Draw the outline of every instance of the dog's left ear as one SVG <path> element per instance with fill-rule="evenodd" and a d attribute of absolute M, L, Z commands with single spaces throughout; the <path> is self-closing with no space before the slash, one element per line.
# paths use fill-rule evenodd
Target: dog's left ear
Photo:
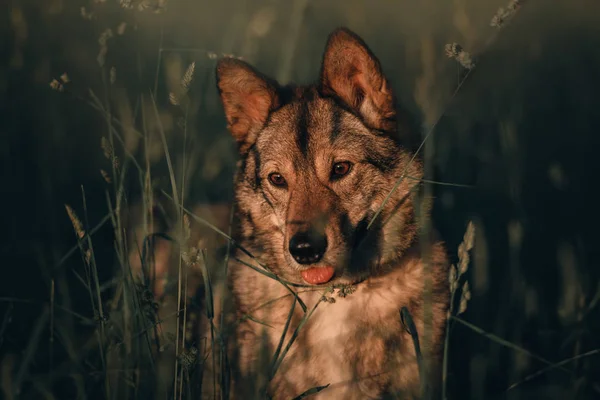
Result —
<path fill-rule="evenodd" d="M 371 52 L 361 38 L 346 28 L 339 28 L 330 35 L 326 47 L 322 63 L 320 83 L 322 94 L 337 97 L 355 112 L 362 117 L 367 126 L 378 130 L 391 131 L 396 128 L 396 115 L 393 95 L 390 86 L 382 72 L 379 61 Z"/>

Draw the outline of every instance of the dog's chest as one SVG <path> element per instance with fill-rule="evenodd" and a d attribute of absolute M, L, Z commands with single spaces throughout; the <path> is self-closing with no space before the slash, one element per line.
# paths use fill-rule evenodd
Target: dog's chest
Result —
<path fill-rule="evenodd" d="M 300 330 L 296 340 L 283 361 L 273 384 L 276 390 L 291 395 L 297 395 L 314 386 L 332 385 L 323 393 L 323 398 L 332 398 L 333 393 L 338 398 L 377 398 L 385 388 L 389 379 L 389 363 L 402 358 L 401 353 L 405 351 L 401 338 L 402 332 L 395 310 L 398 305 L 379 296 L 361 290 L 344 297 L 330 296 L 335 302 L 320 301 L 311 316 Z M 307 298 L 308 313 L 320 297 L 320 293 Z M 280 338 L 280 331 L 274 330 L 272 340 L 276 343 Z"/>
<path fill-rule="evenodd" d="M 282 347 L 282 354 L 295 333 L 295 338 L 269 385 L 270 391 L 274 399 L 295 397 L 307 390 L 319 386 L 330 385 L 327 389 L 312 398 L 337 398 L 352 399 L 379 398 L 390 390 L 414 392 L 418 387 L 418 371 L 414 349 L 410 337 L 402 325 L 399 312 L 403 306 L 409 307 L 418 329 L 422 330 L 423 326 L 418 310 L 414 309 L 414 303 L 419 298 L 422 288 L 419 263 L 405 263 L 402 268 L 376 278 L 370 278 L 355 287 L 356 291 L 340 298 L 337 291 L 325 295 L 335 302 L 321 300 L 326 288 L 310 292 L 299 290 L 299 294 L 307 307 L 306 314 L 297 303 L 295 311 Z M 237 343 L 244 349 L 242 360 L 250 370 L 256 369 L 250 365 L 261 359 L 269 364 L 278 345 L 293 303 L 293 297 L 280 283 L 252 271 L 240 270 L 234 285 L 242 313 L 252 314 L 253 320 L 246 319 L 244 324 L 239 326 L 242 340 Z M 268 350 L 263 348 L 263 335 L 267 336 Z M 264 354 L 265 349 L 269 355 L 265 358 L 259 358 L 257 354 Z M 302 323 L 303 319 L 316 306 L 314 312 Z"/>

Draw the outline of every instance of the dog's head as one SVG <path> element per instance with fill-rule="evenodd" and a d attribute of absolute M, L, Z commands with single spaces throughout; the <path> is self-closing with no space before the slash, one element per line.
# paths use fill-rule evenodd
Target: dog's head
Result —
<path fill-rule="evenodd" d="M 227 58 L 220 61 L 217 67 L 217 81 L 230 132 L 238 143 L 241 159 L 236 188 L 242 243 L 260 254 L 262 261 L 277 274 L 292 282 L 313 284 L 358 282 L 398 258 L 414 239 L 415 231 L 413 204 L 410 193 L 422 175 L 420 164 L 416 161 L 410 162 L 412 153 L 403 145 L 408 132 L 398 128 L 394 97 L 378 61 L 360 38 L 346 29 L 338 29 L 330 35 L 323 58 L 320 80 L 316 85 L 305 87 L 282 87 L 241 61 Z M 404 173 L 408 176 L 387 201 L 375 223 L 367 227 L 393 187 Z"/>

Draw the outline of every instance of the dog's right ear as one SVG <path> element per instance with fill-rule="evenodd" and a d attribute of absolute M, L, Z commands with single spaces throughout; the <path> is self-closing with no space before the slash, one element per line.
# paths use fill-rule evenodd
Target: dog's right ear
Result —
<path fill-rule="evenodd" d="M 256 140 L 256 134 L 264 125 L 270 112 L 278 107 L 277 83 L 265 77 L 248 64 L 240 60 L 232 58 L 223 58 L 217 64 L 216 70 L 217 76 L 217 84 L 224 109 L 229 130 L 238 144 L 241 152 L 245 152 Z"/>

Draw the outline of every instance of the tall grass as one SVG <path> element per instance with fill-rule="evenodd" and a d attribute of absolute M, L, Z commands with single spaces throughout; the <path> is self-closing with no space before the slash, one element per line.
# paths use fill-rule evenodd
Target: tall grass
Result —
<path fill-rule="evenodd" d="M 229 393 L 229 361 L 225 350 L 228 334 L 223 310 L 227 307 L 223 289 L 230 248 L 237 248 L 252 261 L 237 259 L 241 264 L 281 284 L 289 294 L 269 302 L 294 298 L 278 345 L 271 357 L 268 380 L 274 376 L 298 336 L 321 302 L 308 309 L 298 294 L 317 289 L 292 284 L 279 277 L 231 237 L 232 211 L 224 225 L 208 212 L 199 216 L 190 200 L 191 173 L 194 151 L 189 129 L 195 82 L 199 68 L 194 60 L 172 80 L 178 83 L 162 92 L 164 55 L 172 52 L 184 54 L 186 58 L 201 57 L 211 65 L 218 53 L 199 49 L 168 49 L 163 46 L 164 33 L 161 29 L 153 82 L 144 82 L 146 90 L 134 94 L 136 107 L 129 121 L 115 115 L 126 115 L 112 99 L 118 71 L 105 63 L 112 33 L 102 32 L 98 57 L 104 83 L 102 95 L 84 90 L 65 75 L 51 81 L 50 88 L 75 96 L 98 112 L 103 118 L 105 131 L 97 149 L 105 154 L 107 164 L 99 171 L 106 183 L 105 192 L 108 213 L 94 225 L 89 219 L 85 187 L 81 187 L 81 203 L 65 205 L 66 214 L 73 226 L 76 244 L 57 262 L 59 267 L 79 250 L 82 268 L 73 271 L 86 291 L 92 315 L 78 315 L 56 303 L 56 291 L 69 291 L 52 280 L 49 301 L 30 333 L 30 343 L 15 368 L 11 359 L 3 359 L 3 388 L 6 398 L 21 398 L 25 385 L 34 385 L 26 394 L 31 397 L 55 398 L 55 393 L 68 393 L 74 398 L 227 398 Z M 448 371 L 448 360 L 457 349 L 450 348 L 450 336 L 457 324 L 511 350 L 541 362 L 545 367 L 506 388 L 510 390 L 555 369 L 571 376 L 576 373 L 570 364 L 599 354 L 596 349 L 554 363 L 461 318 L 471 297 L 468 281 L 469 252 L 474 246 L 474 225 L 470 223 L 458 251 L 458 264 L 450 269 L 449 284 L 451 299 L 447 322 L 443 369 L 443 398 L 448 398 L 447 384 L 452 375 Z M 58 362 L 52 357 L 52 370 L 42 376 L 27 373 L 47 329 L 49 334 L 49 347 L 63 346 L 67 355 Z M 467 81 L 476 64 L 476 58 L 455 42 L 445 48 L 446 55 L 459 63 L 461 70 L 451 101 Z M 399 310 L 398 318 L 402 318 L 412 335 L 418 357 L 428 332 L 417 332 L 408 310 Z M 523 2 L 514 0 L 491 20 L 493 27 L 504 28 Z M 110 224 L 114 240 L 112 249 L 96 248 L 94 236 L 101 227 Z M 182 135 L 180 141 L 172 140 L 163 123 L 169 113 L 179 116 L 182 124 L 170 130 Z M 443 112 L 429 121 L 415 158 L 432 136 Z M 165 3 L 121 2 L 123 6 L 161 12 Z M 294 7 L 299 9 L 290 36 L 296 42 L 306 1 L 296 1 Z M 99 265 L 96 253 L 114 251 L 115 265 Z M 289 48 L 290 54 L 285 54 L 280 76 L 289 77 L 294 46 Z M 87 329 L 78 333 L 67 332 L 67 319 L 83 323 Z M 11 307 L 0 328 L 0 345 L 11 310 L 20 299 L 4 299 Z M 296 398 L 304 398 L 328 389 L 327 385 L 308 389 Z M 460 184 L 434 181 L 429 173 L 421 184 L 465 186 Z M 294 328 L 290 322 L 298 306 L 302 311 L 302 318 Z M 102 281 L 99 271 L 112 268 L 113 279 Z M 327 295 L 342 288 L 324 288 L 322 300 L 327 301 Z M 268 326 L 267 321 L 259 321 L 250 314 L 241 317 Z M 130 135 L 141 142 L 140 148 L 130 146 Z M 405 179 L 417 179 L 403 174 L 393 190 Z M 225 256 L 219 255 L 217 245 L 226 249 Z M 426 226 L 421 234 L 426 238 L 430 227 Z"/>

